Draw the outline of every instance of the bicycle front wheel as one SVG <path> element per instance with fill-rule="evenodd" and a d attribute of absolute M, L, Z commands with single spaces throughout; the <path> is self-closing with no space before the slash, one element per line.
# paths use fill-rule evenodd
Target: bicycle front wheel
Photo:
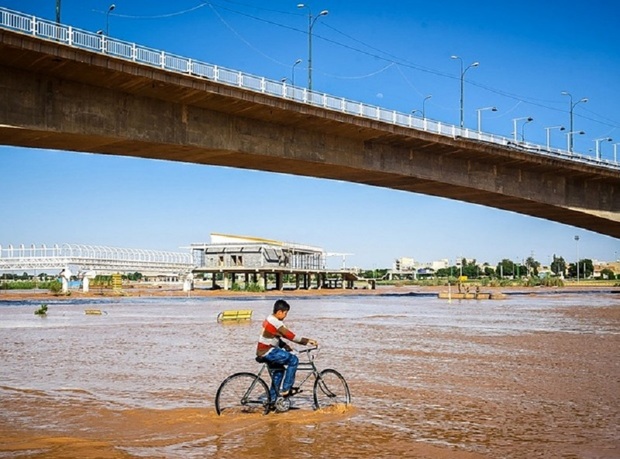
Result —
<path fill-rule="evenodd" d="M 218 415 L 228 414 L 249 413 L 260 413 L 267 414 L 269 410 L 270 396 L 269 389 L 265 381 L 255 374 L 249 373 L 236 373 L 224 380 L 217 391 L 215 399 L 215 407 Z"/>
<path fill-rule="evenodd" d="M 335 370 L 331 369 L 325 369 L 319 373 L 319 375 L 315 381 L 313 390 L 314 406 L 315 409 L 321 409 L 338 405 L 342 406 L 346 406 L 350 404 L 350 392 L 347 384 L 343 376 Z"/>

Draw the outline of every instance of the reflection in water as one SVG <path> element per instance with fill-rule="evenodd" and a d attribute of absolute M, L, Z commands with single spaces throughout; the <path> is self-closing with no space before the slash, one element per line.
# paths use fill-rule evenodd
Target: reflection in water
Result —
<path fill-rule="evenodd" d="M 301 400 L 294 410 L 279 414 L 239 416 L 233 420 L 216 416 L 212 402 L 219 383 L 232 372 L 258 370 L 253 355 L 262 317 L 268 315 L 274 299 L 125 299 L 95 303 L 108 314 L 97 316 L 83 314 L 92 301 L 50 302 L 48 317 L 35 317 L 36 303 L 0 304 L 0 457 L 86 457 L 239 458 L 270 457 L 388 457 L 443 458 L 620 457 L 620 369 L 617 360 L 620 338 L 620 303 L 612 294 L 511 297 L 502 301 L 447 302 L 431 297 L 400 295 L 291 298 L 292 309 L 287 322 L 301 335 L 318 337 L 322 346 L 318 367 L 338 369 L 349 382 L 353 404 L 350 408 L 314 411 Z M 215 317 L 223 309 L 255 309 L 252 323 L 218 324 Z"/>

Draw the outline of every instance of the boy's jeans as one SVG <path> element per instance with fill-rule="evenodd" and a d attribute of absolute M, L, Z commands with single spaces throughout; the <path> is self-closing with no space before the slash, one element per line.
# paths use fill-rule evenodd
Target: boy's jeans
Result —
<path fill-rule="evenodd" d="M 274 348 L 262 358 L 267 362 L 271 369 L 272 384 L 270 390 L 271 400 L 275 401 L 278 389 L 282 381 L 282 391 L 287 391 L 291 389 L 295 380 L 295 376 L 299 361 L 297 356 L 289 352 L 279 348 Z M 283 364 L 287 369 L 282 368 Z M 281 380 L 284 375 L 284 381 Z"/>

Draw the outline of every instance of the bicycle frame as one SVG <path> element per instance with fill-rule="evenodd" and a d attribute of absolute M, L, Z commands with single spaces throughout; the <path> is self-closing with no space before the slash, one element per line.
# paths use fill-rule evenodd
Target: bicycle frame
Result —
<path fill-rule="evenodd" d="M 300 361 L 296 371 L 309 372 L 296 387 L 301 388 L 312 375 L 316 379 L 321 379 L 320 374 L 314 362 L 315 355 L 310 354 L 314 351 L 318 350 L 318 347 L 304 349 L 298 352 L 298 354 L 307 354 L 307 361 Z M 257 374 L 257 379 L 259 378 L 267 367 L 270 376 L 272 379 L 272 372 L 275 370 L 270 369 L 267 363 L 264 363 Z M 256 383 L 255 380 L 248 390 L 247 394 L 251 393 Z M 279 397 L 279 388 L 276 388 L 276 397 Z"/>
<path fill-rule="evenodd" d="M 263 363 L 257 374 L 256 374 L 255 378 L 252 383 L 247 390 L 241 400 L 241 403 L 244 405 L 248 404 L 249 396 L 251 394 L 259 380 L 261 379 L 261 375 L 264 371 L 267 368 L 271 376 L 271 370 L 268 369 L 268 367 L 267 363 Z"/>
<path fill-rule="evenodd" d="M 330 406 L 334 403 L 343 403 L 347 405 L 350 403 L 350 393 L 346 382 L 340 373 L 332 369 L 319 369 L 314 362 L 319 348 L 309 348 L 298 352 L 300 360 L 297 367 L 298 372 L 306 372 L 307 374 L 296 379 L 296 390 L 292 392 L 290 397 L 282 397 L 279 392 L 279 388 L 275 388 L 275 398 L 271 396 L 268 381 L 264 376 L 266 370 L 269 374 L 273 385 L 274 371 L 286 371 L 284 366 L 271 369 L 268 363 L 263 362 L 257 373 L 243 372 L 232 374 L 221 383 L 216 394 L 215 402 L 217 414 L 221 414 L 224 411 L 230 409 L 234 412 L 235 406 L 240 407 L 244 406 L 253 411 L 258 408 L 263 409 L 265 415 L 271 410 L 278 412 L 288 411 L 291 405 L 290 399 L 313 377 L 314 384 L 310 391 L 312 395 L 312 404 L 315 409 Z M 301 354 L 306 354 L 305 358 Z"/>

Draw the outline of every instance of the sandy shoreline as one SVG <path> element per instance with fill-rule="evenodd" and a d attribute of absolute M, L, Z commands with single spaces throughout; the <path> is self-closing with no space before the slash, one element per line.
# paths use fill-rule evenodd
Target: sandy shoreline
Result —
<path fill-rule="evenodd" d="M 375 290 L 361 289 L 325 289 L 269 290 L 261 292 L 251 292 L 198 288 L 189 292 L 183 292 L 180 286 L 132 286 L 125 287 L 121 293 L 114 292 L 110 289 L 100 289 L 96 288 L 87 293 L 77 290 L 71 290 L 69 295 L 54 294 L 47 290 L 0 290 L 0 301 L 57 301 L 81 299 L 132 297 L 169 297 L 173 298 L 186 297 L 238 298 L 259 297 L 293 297 L 358 295 L 367 296 L 392 294 L 397 295 L 420 294 L 437 294 L 448 291 L 448 286 L 418 286 L 402 285 L 378 286 Z M 516 294 L 515 293 L 532 295 L 552 293 L 556 294 L 581 292 L 620 293 L 620 288 L 612 285 L 574 285 L 559 287 L 482 287 L 480 292 Z M 451 292 L 456 293 L 458 288 L 451 286 Z"/>

